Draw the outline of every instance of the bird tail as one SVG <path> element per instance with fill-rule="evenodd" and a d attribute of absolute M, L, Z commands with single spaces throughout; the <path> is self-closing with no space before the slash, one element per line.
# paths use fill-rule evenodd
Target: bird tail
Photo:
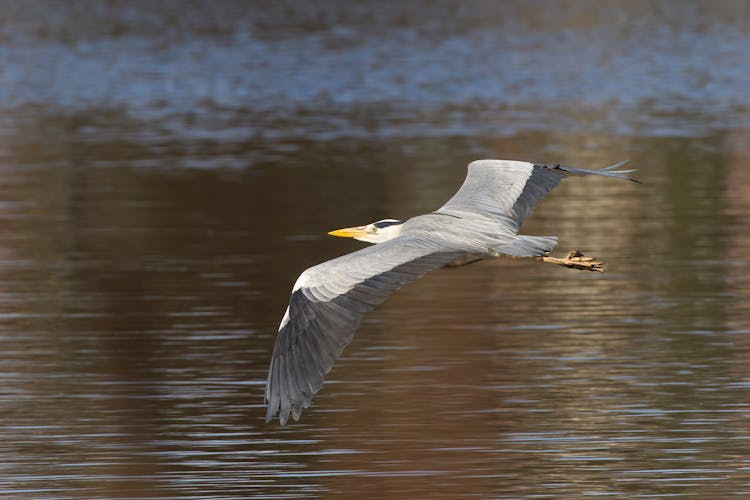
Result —
<path fill-rule="evenodd" d="M 557 244 L 557 237 L 551 236 L 536 236 L 518 235 L 508 243 L 494 247 L 493 250 L 499 254 L 508 255 L 516 257 L 533 257 L 547 255 Z"/>

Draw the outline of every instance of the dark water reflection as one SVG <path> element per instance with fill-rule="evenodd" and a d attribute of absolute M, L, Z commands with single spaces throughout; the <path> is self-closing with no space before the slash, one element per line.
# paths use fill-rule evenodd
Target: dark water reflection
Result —
<path fill-rule="evenodd" d="M 0 40 L 0 291 L 0 491 L 5 497 L 360 498 L 466 498 L 738 496 L 749 493 L 750 285 L 750 167 L 746 9 L 697 3 L 631 3 L 621 11 L 599 12 L 563 2 L 528 7 L 522 2 L 475 12 L 453 3 L 369 9 L 328 2 L 311 9 L 296 4 L 172 4 L 4 2 Z M 560 161 L 594 166 L 628 157 L 639 170 L 643 186 L 597 179 L 568 180 L 546 200 L 524 230 L 531 234 L 559 234 L 562 245 L 608 258 L 608 273 L 593 275 L 521 261 L 494 261 L 436 273 L 405 289 L 369 316 L 302 422 L 285 427 L 263 423 L 262 390 L 273 337 L 294 279 L 305 267 L 361 246 L 324 236 L 327 230 L 389 216 L 408 217 L 437 207 L 457 188 L 469 160 L 487 156 Z M 561 82 L 549 76 L 567 67 Z"/>

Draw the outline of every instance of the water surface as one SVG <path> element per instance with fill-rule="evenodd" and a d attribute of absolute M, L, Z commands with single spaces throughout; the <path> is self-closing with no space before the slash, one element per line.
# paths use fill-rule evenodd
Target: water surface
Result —
<path fill-rule="evenodd" d="M 750 369 L 750 237 L 750 118 L 747 95 L 750 12 L 739 3 L 635 2 L 606 11 L 594 3 L 524 2 L 482 6 L 460 2 L 384 4 L 203 2 L 150 4 L 111 2 L 1 2 L 0 36 L 0 493 L 13 498 L 430 498 L 733 497 L 750 492 Z M 263 389 L 273 338 L 295 278 L 309 266 L 362 246 L 324 235 L 332 229 L 389 217 L 406 218 L 438 207 L 456 190 L 470 160 L 484 156 L 597 166 L 628 158 L 644 184 L 585 178 L 565 181 L 538 209 L 523 232 L 559 235 L 561 252 L 573 247 L 608 260 L 606 274 L 578 272 L 532 262 L 500 260 L 435 273 L 401 291 L 368 317 L 301 422 L 284 427 L 263 421 Z"/>

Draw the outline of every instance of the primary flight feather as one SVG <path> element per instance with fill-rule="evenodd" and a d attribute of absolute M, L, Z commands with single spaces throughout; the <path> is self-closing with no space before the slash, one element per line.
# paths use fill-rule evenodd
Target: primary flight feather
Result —
<path fill-rule="evenodd" d="M 547 255 L 557 243 L 557 238 L 519 235 L 518 231 L 543 196 L 552 189 L 568 174 L 595 175 L 633 180 L 625 175 L 635 170 L 617 170 L 624 162 L 595 170 L 506 160 L 481 160 L 470 163 L 464 184 L 447 203 L 434 212 L 403 221 L 386 219 L 363 226 L 342 229 L 328 233 L 337 236 L 352 237 L 375 245 L 325 262 L 305 270 L 294 284 L 288 307 L 282 319 L 273 350 L 265 392 L 267 422 L 278 413 L 280 424 L 285 424 L 290 415 L 298 421 L 302 408 L 308 407 L 323 383 L 324 377 L 350 342 L 363 316 L 400 288 L 434 269 L 502 255 L 521 257 L 541 257 Z"/>

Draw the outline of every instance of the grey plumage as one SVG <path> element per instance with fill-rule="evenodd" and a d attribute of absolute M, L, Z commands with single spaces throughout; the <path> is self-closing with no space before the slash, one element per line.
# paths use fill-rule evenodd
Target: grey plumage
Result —
<path fill-rule="evenodd" d="M 616 170 L 622 163 L 596 170 L 504 160 L 480 160 L 469 164 L 467 178 L 456 194 L 444 205 L 433 213 L 413 218 L 401 224 L 394 221 L 355 228 L 363 232 L 359 239 L 380 243 L 306 269 L 296 282 L 275 342 L 266 386 L 267 422 L 278 414 L 282 426 L 290 415 L 298 421 L 302 408 L 309 406 L 315 393 L 320 389 L 325 376 L 351 340 L 363 315 L 370 311 L 398 289 L 434 269 L 454 263 L 503 254 L 524 257 L 546 255 L 556 244 L 556 237 L 520 236 L 516 233 L 542 197 L 557 185 L 566 174 L 589 174 L 626 179 L 631 170 Z M 387 237 L 376 238 L 377 230 L 388 231 Z"/>

